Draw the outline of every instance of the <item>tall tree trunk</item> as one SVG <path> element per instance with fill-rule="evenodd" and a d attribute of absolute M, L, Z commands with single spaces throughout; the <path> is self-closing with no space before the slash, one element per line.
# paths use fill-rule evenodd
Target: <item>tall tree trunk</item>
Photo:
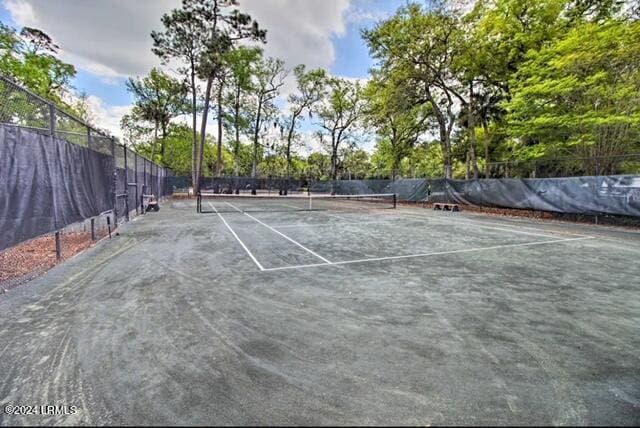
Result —
<path fill-rule="evenodd" d="M 443 155 L 444 167 L 444 175 L 446 179 L 452 179 L 452 174 L 451 150 L 450 139 L 450 134 L 452 127 L 453 115 L 451 111 L 451 106 L 448 107 L 448 115 L 446 118 L 440 106 L 427 87 L 426 92 L 427 97 L 435 115 L 438 123 L 440 138 L 440 142 Z M 447 126 L 447 120 L 449 120 L 449 126 Z"/>
<path fill-rule="evenodd" d="M 257 161 L 259 138 L 259 134 L 261 118 L 261 114 L 262 104 L 263 101 L 261 97 L 258 103 L 258 107 L 257 111 L 255 124 L 254 129 L 253 153 L 252 168 L 252 178 L 257 178 Z"/>
<path fill-rule="evenodd" d="M 478 179 L 479 172 L 478 169 L 476 151 L 477 141 L 475 129 L 476 124 L 475 117 L 476 114 L 475 107 L 473 85 L 473 81 L 471 81 L 469 85 L 469 93 L 468 120 L 469 144 L 469 153 L 470 161 L 473 172 L 473 178 Z"/>
<path fill-rule="evenodd" d="M 292 122 L 289 128 L 287 137 L 286 156 L 286 170 L 287 180 L 291 179 L 290 178 L 291 158 L 291 146 L 292 142 L 295 123 L 295 115 L 292 119 Z"/>
<path fill-rule="evenodd" d="M 335 188 L 335 182 L 337 179 L 337 149 L 338 149 L 335 137 L 336 136 L 332 135 L 332 143 L 331 166 L 331 193 L 332 195 L 336 193 Z"/>
<path fill-rule="evenodd" d="M 159 126 L 157 120 L 155 120 L 154 123 L 154 139 L 152 145 L 151 155 L 151 159 L 154 163 L 155 161 L 154 157 L 156 153 L 156 149 L 158 141 L 158 130 Z"/>
<path fill-rule="evenodd" d="M 469 180 L 470 178 L 470 148 L 468 148 L 466 152 L 465 171 L 465 180 Z"/>
<path fill-rule="evenodd" d="M 195 76 L 194 67 L 192 63 L 191 79 L 192 101 L 192 184 L 195 194 L 198 193 L 200 188 L 199 183 L 199 178 L 200 172 L 198 168 L 198 155 L 199 151 L 198 148 L 197 133 L 196 129 L 197 125 L 197 90 L 195 84 Z"/>
<path fill-rule="evenodd" d="M 222 97 L 222 94 L 224 86 L 224 81 L 220 79 L 218 91 L 217 96 L 217 107 L 218 111 L 217 118 L 218 131 L 217 152 L 216 176 L 220 177 L 222 173 L 223 168 L 222 149 L 223 127 Z"/>
<path fill-rule="evenodd" d="M 161 124 L 162 130 L 161 151 L 161 160 L 163 165 L 165 165 L 165 161 L 164 163 L 165 157 L 166 142 L 167 134 L 167 126 L 168 126 L 166 122 L 162 121 Z"/>
<path fill-rule="evenodd" d="M 204 153 L 204 148 L 206 141 L 206 131 L 211 95 L 211 89 L 213 81 L 213 77 L 209 77 L 207 80 L 203 110 L 201 128 L 200 143 L 198 149 L 198 170 L 201 176 Z"/>
<path fill-rule="evenodd" d="M 490 178 L 490 167 L 489 150 L 490 140 L 491 140 L 488 126 L 485 120 L 482 120 L 482 127 L 483 125 L 485 144 L 484 143 L 485 159 L 485 178 Z"/>
<path fill-rule="evenodd" d="M 439 124 L 440 132 L 440 141 L 443 154 L 444 166 L 444 175 L 446 179 L 452 179 L 452 165 L 451 152 L 450 141 L 449 136 L 446 129 L 446 125 Z"/>
<path fill-rule="evenodd" d="M 235 139 L 234 148 L 234 176 L 239 176 L 240 164 L 239 154 L 240 148 L 240 129 L 239 119 L 240 101 L 240 86 L 238 83 L 236 86 L 236 92 L 234 110 L 235 108 L 234 115 Z"/>

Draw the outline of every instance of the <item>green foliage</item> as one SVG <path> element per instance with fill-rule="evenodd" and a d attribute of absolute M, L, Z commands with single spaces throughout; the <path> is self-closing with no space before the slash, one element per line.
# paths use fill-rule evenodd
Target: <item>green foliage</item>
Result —
<path fill-rule="evenodd" d="M 340 148 L 352 138 L 352 134 L 358 123 L 362 119 L 363 111 L 365 107 L 364 99 L 362 95 L 362 88 L 359 83 L 339 78 L 331 78 L 327 80 L 323 101 L 317 109 L 317 115 L 319 119 L 318 125 L 328 133 L 331 157 L 331 176 L 333 180 L 337 178 Z"/>
<path fill-rule="evenodd" d="M 319 180 L 326 180 L 330 179 L 331 175 L 331 158 L 329 155 L 319 152 L 315 152 L 310 154 L 307 159 L 308 168 L 307 169 L 307 176 L 312 180 L 318 181 Z"/>
<path fill-rule="evenodd" d="M 327 79 L 326 72 L 322 69 L 318 69 L 307 71 L 304 65 L 300 63 L 294 70 L 297 86 L 297 92 L 293 93 L 288 97 L 289 113 L 284 120 L 287 129 L 285 154 L 290 168 L 292 149 L 292 145 L 297 136 L 296 131 L 299 121 L 306 111 L 311 119 L 317 104 L 322 100 L 324 87 Z"/>
<path fill-rule="evenodd" d="M 445 163 L 444 173 L 446 177 L 451 177 L 451 148 L 450 139 L 456 120 L 456 103 L 461 98 L 460 93 L 461 83 L 456 69 L 457 59 L 467 53 L 463 28 L 459 12 L 453 8 L 441 7 L 424 8 L 414 2 L 397 10 L 395 15 L 379 24 L 372 31 L 364 31 L 363 34 L 372 54 L 380 62 L 373 74 L 392 85 L 402 85 L 403 98 L 410 106 L 419 107 L 432 113 L 438 128 L 439 137 Z"/>
<path fill-rule="evenodd" d="M 123 116 L 120 124 L 125 136 L 125 140 L 131 144 L 138 144 L 144 142 L 151 144 L 151 151 L 150 156 L 155 159 L 155 153 L 160 153 L 160 163 L 165 164 L 165 142 L 167 138 L 170 121 L 174 118 L 189 111 L 190 107 L 187 97 L 188 89 L 186 82 L 171 77 L 157 68 L 153 68 L 148 75 L 142 79 L 129 79 L 126 84 L 128 91 L 134 96 L 134 105 L 130 114 Z"/>
<path fill-rule="evenodd" d="M 349 150 L 344 156 L 342 164 L 343 174 L 343 179 L 346 176 L 351 179 L 364 179 L 368 176 L 371 166 L 369 153 L 361 149 L 356 149 L 354 150 Z"/>
<path fill-rule="evenodd" d="M 408 101 L 405 95 L 408 89 L 405 82 L 397 82 L 392 79 L 384 79 L 374 76 L 365 89 L 364 96 L 367 103 L 365 110 L 365 122 L 377 130 L 378 134 L 388 142 L 388 148 L 391 172 L 391 177 L 395 177 L 399 174 L 402 159 L 410 153 L 422 134 L 427 130 L 428 120 L 432 112 L 428 105 L 414 105 Z"/>
<path fill-rule="evenodd" d="M 538 51 L 531 51 L 526 60 L 511 80 L 513 98 L 505 104 L 508 111 L 509 134 L 519 142 L 517 157 L 523 159 L 579 153 L 591 156 L 620 155 L 628 151 L 638 142 L 640 119 L 640 22 L 609 21 L 605 24 L 585 23 L 571 30 L 552 44 Z"/>
<path fill-rule="evenodd" d="M 156 127 L 160 127 L 165 135 L 169 123 L 174 117 L 189 112 L 189 107 L 187 96 L 188 88 L 186 82 L 172 77 L 157 68 L 153 68 L 147 76 L 141 79 L 129 78 L 126 84 L 127 90 L 134 96 L 134 111 L 133 116 L 139 120 L 153 123 Z"/>
<path fill-rule="evenodd" d="M 191 157 L 192 153 L 191 138 L 191 129 L 188 125 L 182 124 L 170 124 L 168 128 L 167 134 L 163 141 L 165 148 L 165 153 L 164 158 L 154 147 L 153 141 L 139 142 L 132 146 L 137 152 L 158 163 L 162 162 L 167 167 L 174 171 L 176 175 L 182 175 L 187 176 L 191 174 Z M 211 164 L 215 165 L 216 153 L 216 148 L 213 140 L 208 138 L 205 145 L 203 163 L 205 167 L 203 172 L 207 175 L 211 175 Z"/>
<path fill-rule="evenodd" d="M 442 171 L 444 163 L 442 152 L 437 142 L 415 144 L 399 162 L 397 177 L 406 178 L 424 177 L 425 178 L 437 178 L 442 176 Z M 369 175 L 372 178 L 391 178 L 393 174 L 394 162 L 394 156 L 391 144 L 388 140 L 379 140 L 371 157 L 371 167 Z"/>
<path fill-rule="evenodd" d="M 65 110 L 72 110 L 70 105 L 62 101 L 72 89 L 70 83 L 76 72 L 75 67 L 62 61 L 56 57 L 59 47 L 53 43 L 52 39 L 42 31 L 25 26 L 19 34 L 12 28 L 0 22 L 0 72 L 6 76 L 10 77 L 39 95 L 52 101 Z"/>

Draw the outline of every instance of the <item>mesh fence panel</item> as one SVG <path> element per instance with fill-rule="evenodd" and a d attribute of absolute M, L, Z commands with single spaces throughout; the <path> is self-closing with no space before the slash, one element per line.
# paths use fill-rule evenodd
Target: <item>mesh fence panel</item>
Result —
<path fill-rule="evenodd" d="M 617 155 L 585 157 L 566 157 L 521 161 L 489 162 L 487 178 L 559 178 L 587 176 L 636 175 L 640 174 L 640 154 L 636 153 Z"/>
<path fill-rule="evenodd" d="M 89 141 L 90 129 L 86 125 L 75 118 L 61 111 L 56 111 L 55 120 L 55 133 L 56 137 L 80 146 L 89 147 Z"/>
<path fill-rule="evenodd" d="M 114 143 L 112 138 L 91 132 L 88 140 L 89 148 L 100 153 L 110 156 L 112 155 L 112 146 Z"/>
<path fill-rule="evenodd" d="M 48 134 L 50 133 L 51 119 L 50 115 L 51 111 L 50 106 L 47 102 L 31 93 L 22 89 L 4 76 L 0 76 L 0 118 L 0 123 L 18 126 L 25 128 L 29 128 L 33 131 Z"/>
<path fill-rule="evenodd" d="M 137 199 L 138 201 L 138 191 L 136 171 L 135 169 L 137 164 L 137 155 L 132 151 L 127 149 L 126 155 L 127 155 L 127 170 L 126 178 L 127 182 L 128 202 L 128 207 L 129 211 L 135 211 L 139 213 Z"/>
<path fill-rule="evenodd" d="M 119 144 L 109 135 L 92 127 L 0 74 L 0 181 L 4 184 L 0 193 L 0 251 L 17 244 L 51 232 L 65 230 L 77 223 L 102 216 L 108 212 L 120 221 L 128 219 L 130 212 L 140 205 L 142 187 L 152 185 L 155 195 L 159 197 L 169 194 L 163 186 L 164 169 L 144 159 Z"/>

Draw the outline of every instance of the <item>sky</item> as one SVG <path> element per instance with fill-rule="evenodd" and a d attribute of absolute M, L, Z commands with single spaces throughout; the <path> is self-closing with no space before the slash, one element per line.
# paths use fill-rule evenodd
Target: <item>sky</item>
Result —
<path fill-rule="evenodd" d="M 19 29 L 25 26 L 38 28 L 48 34 L 61 49 L 60 58 L 77 67 L 77 75 L 73 82 L 76 91 L 86 93 L 95 116 L 97 125 L 108 130 L 115 136 L 120 136 L 119 119 L 130 110 L 133 99 L 124 86 L 128 77 L 143 77 L 153 66 L 161 66 L 160 61 L 151 51 L 152 44 L 150 33 L 154 30 L 162 30 L 160 19 L 163 14 L 180 6 L 180 0 L 0 0 L 0 21 Z M 354 78 L 366 78 L 372 63 L 360 34 L 361 28 L 370 28 L 378 21 L 392 15 L 406 0 L 240 0 L 240 9 L 248 13 L 267 30 L 267 43 L 264 47 L 266 55 L 282 58 L 289 69 L 302 62 L 310 68 L 323 67 L 333 75 Z M 285 92 L 294 89 L 294 81 L 290 77 Z M 209 132 L 215 132 L 215 124 L 211 123 Z M 310 125 L 306 124 L 302 127 L 308 130 Z"/>

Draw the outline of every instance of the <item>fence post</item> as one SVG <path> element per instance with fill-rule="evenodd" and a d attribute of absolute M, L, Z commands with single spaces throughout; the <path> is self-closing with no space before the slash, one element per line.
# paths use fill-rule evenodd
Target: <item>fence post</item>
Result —
<path fill-rule="evenodd" d="M 117 188 L 117 161 L 115 153 L 115 140 L 112 136 L 111 141 L 111 153 L 114 164 L 113 171 L 114 196 L 114 205 L 113 209 L 114 217 L 114 228 L 117 224 L 117 203 L 118 199 L 117 194 L 118 193 Z"/>
<path fill-rule="evenodd" d="M 142 214 L 146 214 L 145 210 L 144 201 L 144 195 L 149 192 L 147 192 L 147 162 L 146 158 L 143 158 L 143 183 L 141 195 L 140 194 L 141 212 Z"/>
<path fill-rule="evenodd" d="M 60 233 L 61 232 L 57 231 L 55 233 L 55 243 L 56 259 L 58 262 L 62 259 L 61 250 Z"/>
<path fill-rule="evenodd" d="M 136 209 L 136 216 L 139 215 L 138 207 L 139 199 L 139 190 L 138 184 L 139 186 L 138 179 L 138 157 L 137 153 L 134 152 L 134 162 L 135 177 L 136 189 L 135 193 Z"/>
<path fill-rule="evenodd" d="M 50 128 L 50 134 L 52 138 L 55 137 L 56 125 L 56 110 L 55 105 L 51 104 L 49 104 L 49 108 L 50 122 L 49 126 Z"/>
<path fill-rule="evenodd" d="M 126 145 L 123 146 L 124 154 L 124 163 L 125 181 L 124 185 L 125 195 L 125 217 L 127 222 L 130 221 L 129 214 L 128 198 L 129 190 L 128 168 L 127 155 L 128 150 L 126 146 Z"/>

